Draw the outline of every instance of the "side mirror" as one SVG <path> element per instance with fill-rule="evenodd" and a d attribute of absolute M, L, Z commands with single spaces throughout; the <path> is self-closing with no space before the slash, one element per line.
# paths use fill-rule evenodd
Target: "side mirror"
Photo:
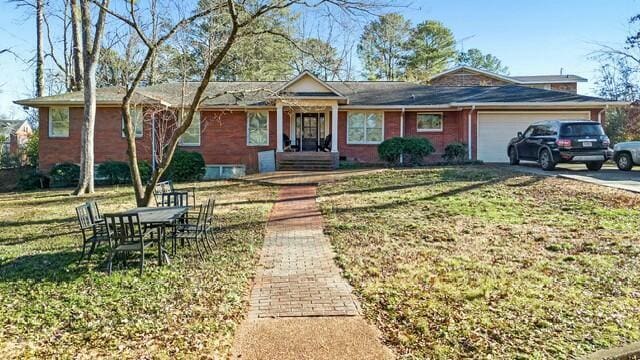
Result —
<path fill-rule="evenodd" d="M 522 132 L 518 132 L 517 135 L 518 138 L 523 138 L 523 133 Z"/>

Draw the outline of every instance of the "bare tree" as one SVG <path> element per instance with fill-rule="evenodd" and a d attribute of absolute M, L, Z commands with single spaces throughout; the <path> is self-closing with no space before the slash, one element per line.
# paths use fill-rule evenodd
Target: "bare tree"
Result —
<path fill-rule="evenodd" d="M 81 11 L 77 0 L 71 0 L 70 3 L 71 20 L 72 34 L 72 48 L 73 70 L 73 80 L 71 84 L 72 90 L 81 90 L 83 86 L 84 67 L 82 39 Z"/>
<path fill-rule="evenodd" d="M 35 9 L 36 7 L 36 70 L 35 74 L 36 80 L 36 97 L 44 96 L 44 65 L 43 26 L 44 18 L 43 14 L 44 8 L 43 0 L 36 0 Z"/>
<path fill-rule="evenodd" d="M 98 18 L 95 26 L 95 30 L 92 30 L 93 25 L 89 0 L 80 0 L 81 26 L 84 71 L 83 75 L 84 101 L 83 123 L 81 137 L 81 149 L 80 172 L 79 184 L 74 193 L 78 195 L 94 192 L 94 137 L 96 106 L 96 71 L 99 60 L 102 38 L 105 24 L 106 12 L 109 6 L 109 0 L 101 0 L 100 5 Z"/>

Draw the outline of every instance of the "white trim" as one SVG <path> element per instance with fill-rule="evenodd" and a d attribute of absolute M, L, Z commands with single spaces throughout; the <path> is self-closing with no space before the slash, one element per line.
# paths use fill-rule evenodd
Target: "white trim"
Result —
<path fill-rule="evenodd" d="M 416 117 L 416 132 L 421 133 L 432 133 L 443 132 L 444 128 L 444 113 L 442 112 L 417 112 Z M 420 129 L 418 125 L 418 116 L 421 115 L 440 115 L 440 128 L 438 129 Z"/>
<path fill-rule="evenodd" d="M 610 102 L 602 101 L 586 101 L 584 102 L 511 102 L 513 103 L 505 102 L 470 103 L 465 102 L 457 103 L 450 103 L 451 106 L 467 107 L 470 106 L 485 107 L 498 106 L 507 108 L 512 107 L 562 107 L 580 107 L 587 108 L 604 106 L 609 105 L 613 105 L 626 106 L 631 104 L 630 102 L 614 101 Z"/>
<path fill-rule="evenodd" d="M 245 116 L 246 128 L 245 134 L 246 138 L 246 146 L 255 147 L 260 147 L 269 146 L 270 138 L 270 131 L 269 133 L 270 124 L 269 126 L 270 120 L 270 112 L 268 111 L 247 111 Z M 249 114 L 252 113 L 262 113 L 260 112 L 268 114 L 267 115 L 267 138 L 266 136 L 267 141 L 266 144 L 250 144 L 249 141 Z"/>
<path fill-rule="evenodd" d="M 130 115 L 132 115 L 134 111 L 139 112 L 139 116 L 141 116 L 141 133 L 139 134 L 137 133 L 138 127 L 137 129 L 136 124 L 135 119 L 131 119 L 135 121 L 133 121 L 135 137 L 137 139 L 142 138 L 144 135 L 144 114 L 142 110 L 135 108 L 137 107 L 132 107 L 130 110 Z M 124 117 L 122 115 L 121 117 L 121 138 L 126 138 L 125 129 Z"/>
<path fill-rule="evenodd" d="M 591 111 L 578 111 L 574 110 L 560 111 L 562 110 L 554 111 L 501 111 L 497 110 L 495 111 L 478 111 L 478 116 L 481 114 L 490 114 L 494 113 L 499 114 L 547 114 L 566 113 L 587 114 L 586 119 L 591 120 Z M 546 119 L 541 121 L 547 121 Z"/>
<path fill-rule="evenodd" d="M 277 114 L 276 125 L 276 152 L 284 152 L 283 143 L 283 124 L 284 120 L 283 107 L 282 105 L 278 105 L 276 110 Z M 267 140 L 269 135 L 268 126 L 268 122 L 269 120 L 267 115 Z"/>
<path fill-rule="evenodd" d="M 59 106 L 48 107 L 48 137 L 51 138 L 68 138 L 70 134 L 70 111 L 69 107 Z M 66 135 L 53 135 L 51 129 L 52 131 L 52 119 L 51 117 L 52 111 L 50 110 L 54 108 L 59 109 L 66 109 L 67 117 L 67 130 Z"/>
<path fill-rule="evenodd" d="M 346 143 L 349 145 L 376 145 L 380 144 L 384 141 L 385 137 L 385 115 L 384 111 L 353 111 L 347 112 L 346 131 Z M 364 113 L 365 117 L 365 123 L 364 132 L 365 142 L 357 142 L 349 141 L 349 113 L 359 113 L 357 112 Z M 382 124 L 381 128 L 382 132 L 381 141 L 377 142 L 371 141 L 366 141 L 366 133 L 367 129 L 366 124 L 366 120 L 367 114 L 371 114 L 373 113 L 377 113 L 382 115 Z M 333 134 L 332 137 L 333 140 Z"/>

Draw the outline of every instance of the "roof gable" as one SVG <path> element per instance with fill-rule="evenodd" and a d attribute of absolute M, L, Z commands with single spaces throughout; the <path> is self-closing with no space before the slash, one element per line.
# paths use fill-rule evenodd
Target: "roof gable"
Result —
<path fill-rule="evenodd" d="M 466 72 L 470 72 L 486 76 L 495 79 L 503 81 L 510 83 L 518 83 L 518 81 L 510 77 L 491 72 L 463 65 L 464 66 L 458 66 L 435 75 L 431 76 L 429 79 L 430 81 L 441 77 L 447 75 L 458 73 Z"/>
<path fill-rule="evenodd" d="M 280 87 L 276 91 L 277 94 L 294 94 L 298 95 L 313 94 L 313 95 L 324 94 L 328 96 L 344 97 L 341 93 L 336 90 L 326 82 L 319 79 L 307 70 L 305 70 L 297 76 Z"/>

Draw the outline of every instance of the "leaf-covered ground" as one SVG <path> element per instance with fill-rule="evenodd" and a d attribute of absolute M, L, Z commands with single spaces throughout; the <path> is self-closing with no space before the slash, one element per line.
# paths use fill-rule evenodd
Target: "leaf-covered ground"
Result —
<path fill-rule="evenodd" d="M 128 269 L 116 270 L 111 277 L 104 272 L 105 248 L 89 262 L 78 265 L 80 237 L 74 207 L 87 200 L 67 195 L 70 190 L 44 191 L 0 196 L 0 358 L 26 357 L 49 358 L 196 358 L 224 357 L 228 352 L 235 328 L 243 316 L 246 306 L 245 299 L 261 245 L 266 220 L 276 194 L 276 188 L 226 182 L 196 183 L 198 202 L 212 195 L 218 200 L 215 215 L 218 222 L 217 245 L 214 253 L 205 261 L 200 261 L 190 248 L 181 249 L 170 266 L 157 267 L 155 253 L 147 258 L 145 274 L 139 277 L 135 262 Z M 134 207 L 133 196 L 129 188 L 99 188 L 95 197 L 105 212 Z"/>
<path fill-rule="evenodd" d="M 339 262 L 361 299 L 365 313 L 382 331 L 386 341 L 404 358 L 573 358 L 601 349 L 640 340 L 640 196 L 568 180 L 528 176 L 488 167 L 462 167 L 409 170 L 388 170 L 378 174 L 350 178 L 320 187 L 321 205 Z"/>

